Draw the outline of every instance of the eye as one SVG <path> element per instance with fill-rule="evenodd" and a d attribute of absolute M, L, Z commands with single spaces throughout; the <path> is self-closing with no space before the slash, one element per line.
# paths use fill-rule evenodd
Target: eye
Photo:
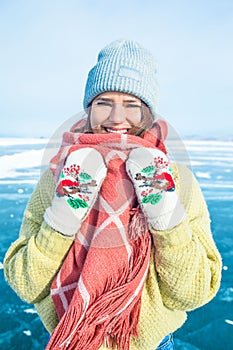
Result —
<path fill-rule="evenodd" d="M 127 105 L 126 103 L 126 108 L 141 108 L 141 105 L 136 104 L 132 103 L 128 103 Z"/>
<path fill-rule="evenodd" d="M 112 105 L 112 103 L 111 102 L 99 100 L 100 101 L 96 101 L 96 105 L 99 106 L 106 106 L 111 107 Z"/>

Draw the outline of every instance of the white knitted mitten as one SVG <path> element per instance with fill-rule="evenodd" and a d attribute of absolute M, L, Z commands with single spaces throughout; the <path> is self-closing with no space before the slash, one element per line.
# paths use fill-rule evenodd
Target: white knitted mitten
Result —
<path fill-rule="evenodd" d="M 155 230 L 169 230 L 173 228 L 183 221 L 185 217 L 185 210 L 177 195 L 171 168 L 169 166 L 169 162 L 165 154 L 161 151 L 157 149 L 147 148 L 135 148 L 130 153 L 126 165 L 126 169 L 128 174 L 132 180 L 136 191 L 137 196 L 143 212 L 147 218 L 148 223 L 150 223 Z"/>
<path fill-rule="evenodd" d="M 83 221 L 91 210 L 96 199 L 102 183 L 105 177 L 106 177 L 107 169 L 101 154 L 93 148 L 83 148 L 72 152 L 68 157 L 61 173 L 59 181 L 57 186 L 55 195 L 50 207 L 46 209 L 44 216 L 45 221 L 53 228 L 58 231 L 67 236 L 74 236 L 80 228 Z"/>

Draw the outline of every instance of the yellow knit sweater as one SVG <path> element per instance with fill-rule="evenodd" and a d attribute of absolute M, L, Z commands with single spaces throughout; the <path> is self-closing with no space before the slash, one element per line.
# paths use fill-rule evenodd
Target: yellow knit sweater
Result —
<path fill-rule="evenodd" d="M 173 165 L 173 169 L 176 186 L 181 201 L 185 207 L 187 215 L 185 220 L 180 225 L 169 231 L 155 231 L 151 228 L 153 239 L 153 246 L 149 271 L 142 295 L 142 303 L 139 324 L 139 337 L 131 339 L 131 350 L 154 350 L 165 336 L 179 328 L 186 321 L 186 312 L 202 306 L 213 298 L 219 289 L 221 276 L 221 258 L 213 240 L 210 228 L 210 221 L 207 207 L 199 186 L 191 171 L 185 167 Z M 26 208 L 19 237 L 10 247 L 6 254 L 4 264 L 5 276 L 10 285 L 21 298 L 27 302 L 34 304 L 45 327 L 51 333 L 59 322 L 50 294 L 50 287 L 53 279 L 63 262 L 73 241 L 74 237 L 66 237 L 55 231 L 44 222 L 43 217 L 45 210 L 50 205 L 54 195 L 55 185 L 51 172 L 47 170 L 42 176 Z"/>

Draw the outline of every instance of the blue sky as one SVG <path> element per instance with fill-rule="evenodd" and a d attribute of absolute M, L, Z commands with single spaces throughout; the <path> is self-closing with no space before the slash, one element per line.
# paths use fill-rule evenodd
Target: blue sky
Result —
<path fill-rule="evenodd" d="M 50 136 L 64 121 L 82 110 L 82 101 L 85 82 L 89 69 L 95 64 L 98 52 L 104 46 L 115 39 L 124 38 L 136 40 L 152 51 L 158 61 L 158 79 L 160 87 L 160 99 L 158 107 L 159 114 L 168 121 L 180 135 L 195 134 L 210 136 L 233 135 L 233 0 L 160 0 L 128 1 L 88 0 L 84 1 L 38 0 L 0 0 L 0 7 L 0 114 L 2 122 L 0 135 L 9 136 Z"/>

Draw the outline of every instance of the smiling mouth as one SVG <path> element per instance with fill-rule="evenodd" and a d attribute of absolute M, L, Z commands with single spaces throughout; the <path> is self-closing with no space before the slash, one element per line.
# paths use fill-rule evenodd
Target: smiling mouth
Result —
<path fill-rule="evenodd" d="M 110 128 L 104 127 L 104 130 L 109 133 L 122 134 L 126 134 L 128 131 L 128 129 L 124 128 L 120 129 L 116 128 Z"/>

